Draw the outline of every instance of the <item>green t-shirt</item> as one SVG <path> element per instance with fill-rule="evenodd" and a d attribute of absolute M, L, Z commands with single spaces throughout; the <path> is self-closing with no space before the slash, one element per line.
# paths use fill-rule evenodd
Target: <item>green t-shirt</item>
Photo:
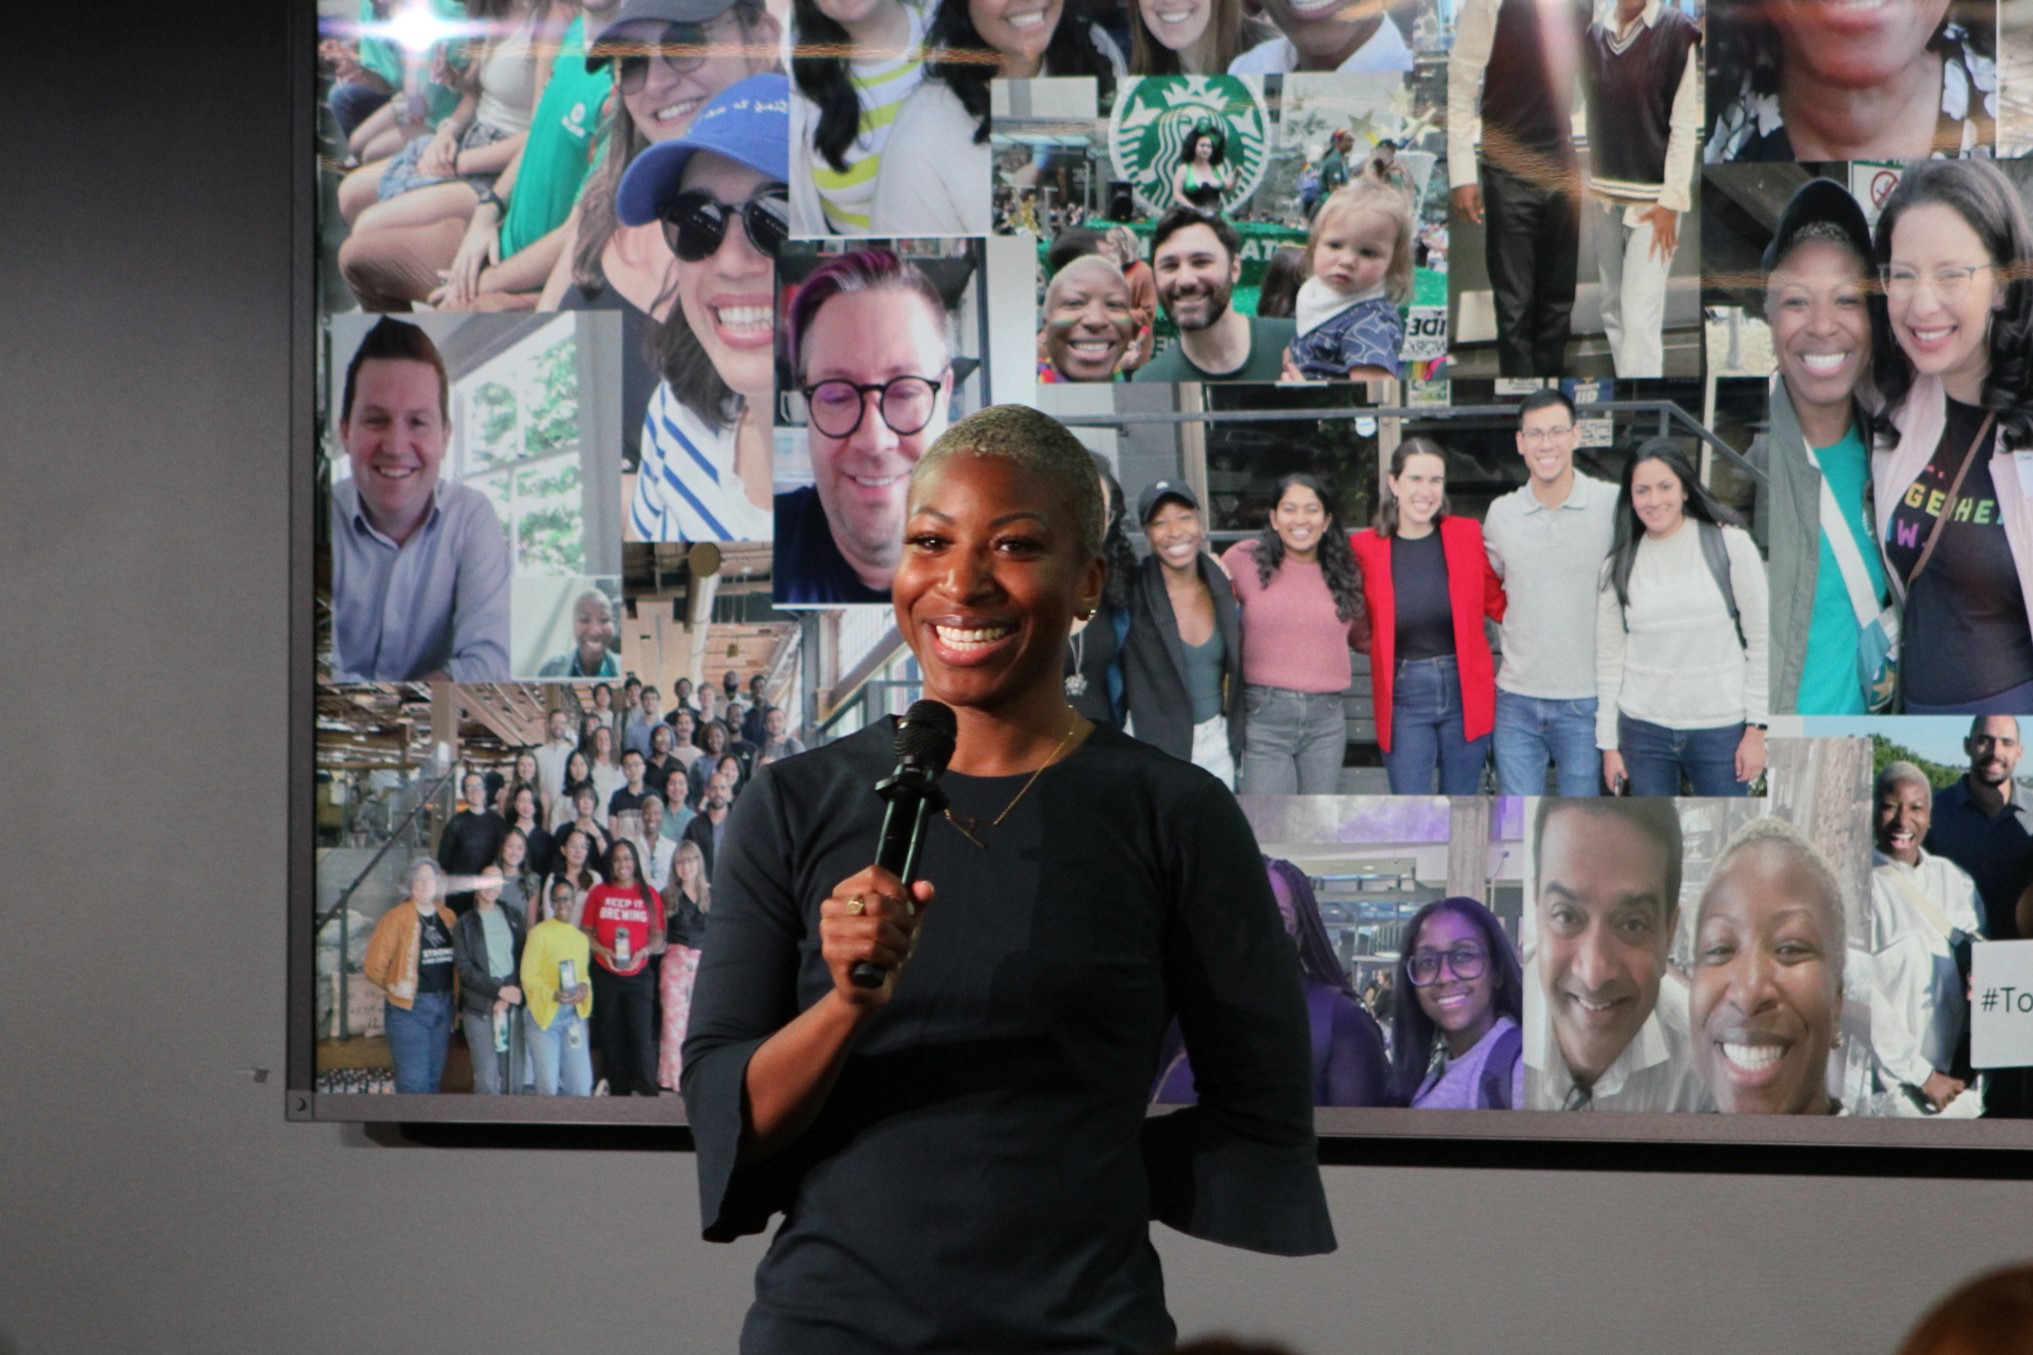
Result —
<path fill-rule="evenodd" d="M 582 14 L 567 28 L 532 121 L 506 214 L 499 231 L 502 258 L 513 256 L 565 222 L 595 157 L 603 107 L 611 86 L 611 63 L 592 73 L 585 66 L 585 20 Z"/>
<path fill-rule="evenodd" d="M 373 0 L 361 0 L 357 18 L 362 30 L 358 42 L 359 61 L 363 68 L 378 75 L 397 91 L 403 90 L 405 74 L 405 55 L 399 44 L 375 30 L 384 22 L 377 14 Z M 425 97 L 429 121 L 433 126 L 455 109 L 461 97 L 460 90 L 428 80 L 429 62 L 427 58 L 418 62 L 423 71 L 421 92 Z M 463 0 L 431 0 L 430 14 L 438 20 L 459 20 L 465 15 Z"/>
<path fill-rule="evenodd" d="M 1802 715 L 1860 715 L 1867 712 L 1857 668 L 1858 626 L 1855 611 L 1827 535 L 1820 532 L 1815 594 L 1797 704 Z M 1854 423 L 1842 440 L 1830 448 L 1815 450 L 1823 478 L 1833 492 L 1867 570 L 1874 596 L 1882 601 L 1886 594 L 1886 575 L 1866 509 L 1865 490 L 1869 473 L 1869 454 Z"/>
<path fill-rule="evenodd" d="M 1251 335 L 1250 352 L 1241 367 L 1226 373 L 1205 372 L 1186 358 L 1181 342 L 1175 341 L 1134 374 L 1132 379 L 1141 382 L 1186 382 L 1211 381 L 1277 382 L 1282 376 L 1285 350 L 1295 336 L 1295 321 L 1290 318 L 1269 318 L 1250 316 L 1249 320 Z"/>

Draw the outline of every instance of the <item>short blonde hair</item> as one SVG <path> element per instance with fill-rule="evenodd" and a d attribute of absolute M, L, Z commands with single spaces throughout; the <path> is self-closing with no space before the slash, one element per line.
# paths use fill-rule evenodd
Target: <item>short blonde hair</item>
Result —
<path fill-rule="evenodd" d="M 1367 177 L 1355 179 L 1334 191 L 1318 209 L 1308 234 L 1306 257 L 1308 276 L 1312 274 L 1314 253 L 1331 216 L 1367 210 L 1379 213 L 1392 222 L 1396 229 L 1393 255 L 1385 274 L 1385 293 L 1394 304 L 1404 304 L 1412 297 L 1413 287 L 1412 218 L 1410 201 L 1404 191 Z"/>
<path fill-rule="evenodd" d="M 1006 459 L 1057 491 L 1079 526 L 1081 546 L 1087 559 L 1101 557 L 1106 524 L 1106 510 L 1094 464 L 1086 448 L 1057 420 L 1029 406 L 1006 404 L 983 408 L 952 424 L 920 458 L 910 476 L 911 499 L 949 461 L 960 455 Z"/>

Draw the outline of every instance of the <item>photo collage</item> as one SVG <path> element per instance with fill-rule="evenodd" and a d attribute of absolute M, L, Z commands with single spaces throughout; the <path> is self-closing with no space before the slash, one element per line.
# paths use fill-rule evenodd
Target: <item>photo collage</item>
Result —
<path fill-rule="evenodd" d="M 1106 507 L 1101 595 L 1064 644 L 1064 695 L 1077 715 L 1201 767 L 1235 793 L 1301 961 L 1321 1108 L 2033 1118 L 2033 1033 L 1972 1043 L 1974 981 L 2033 943 L 2033 765 L 2019 781 L 2019 720 L 2033 702 L 2033 159 L 2033 17 L 1994 3 L 1752 6 L 1726 0 L 901 0 L 319 0 L 316 581 L 316 1050 L 319 1092 L 432 1093 L 580 1099 L 556 1116 L 680 1121 L 681 1053 L 727 819 L 776 764 L 900 715 L 926 692 L 892 595 L 918 463 L 956 422 L 1000 404 L 1044 412 L 1085 447 Z M 1191 1056 L 1174 1031 L 1153 1070 L 1152 1104 L 1193 1101 Z M 1429 1114 L 1363 1132 L 1463 1133 Z"/>

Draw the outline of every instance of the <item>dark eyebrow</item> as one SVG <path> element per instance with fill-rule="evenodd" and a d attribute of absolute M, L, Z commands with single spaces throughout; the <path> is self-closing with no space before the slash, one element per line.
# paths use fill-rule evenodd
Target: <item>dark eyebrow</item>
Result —
<path fill-rule="evenodd" d="M 1621 894 L 1611 902 L 1613 910 L 1639 906 L 1644 906 L 1663 913 L 1660 895 L 1654 891 L 1642 891 Z M 1578 892 L 1556 881 L 1547 881 L 1541 885 L 1541 898 L 1554 893 L 1567 901 L 1581 902 L 1581 897 Z"/>
<path fill-rule="evenodd" d="M 1032 521 L 1043 527 L 1049 528 L 1050 524 L 1043 514 L 1032 510 L 1020 510 L 996 517 L 988 524 L 993 529 L 1016 521 L 1027 520 Z M 918 509 L 912 516 L 922 515 L 929 516 L 945 523 L 950 523 L 955 519 L 935 507 L 925 506 Z"/>

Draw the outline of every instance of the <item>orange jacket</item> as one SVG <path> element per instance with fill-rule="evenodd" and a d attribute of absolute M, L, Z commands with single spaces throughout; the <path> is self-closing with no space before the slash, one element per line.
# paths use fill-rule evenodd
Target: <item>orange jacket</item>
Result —
<path fill-rule="evenodd" d="M 372 983 L 383 990 L 389 1002 L 405 1010 L 413 1008 L 418 978 L 421 927 L 419 915 L 412 900 L 406 898 L 381 916 L 372 932 L 363 963 L 363 975 Z M 455 916 L 440 902 L 435 910 L 449 937 L 456 923 Z M 454 1006 L 456 1010 L 458 985 L 455 969 L 453 980 Z"/>

